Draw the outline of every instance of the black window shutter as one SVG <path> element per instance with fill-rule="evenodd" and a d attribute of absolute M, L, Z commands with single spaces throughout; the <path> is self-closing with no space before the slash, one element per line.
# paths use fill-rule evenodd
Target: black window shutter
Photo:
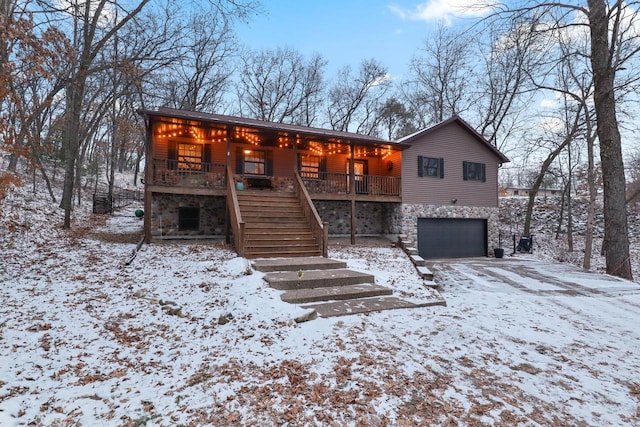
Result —
<path fill-rule="evenodd" d="M 326 156 L 322 156 L 320 159 L 319 171 L 320 175 L 319 178 L 322 179 L 326 179 L 327 165 L 327 160 Z"/>
<path fill-rule="evenodd" d="M 418 177 L 422 177 L 424 176 L 423 167 L 424 163 L 423 156 L 418 156 Z"/>
<path fill-rule="evenodd" d="M 439 158 L 439 164 L 440 178 L 443 179 L 444 177 L 444 160 L 443 158 Z"/>
<path fill-rule="evenodd" d="M 266 166 L 265 164 L 266 171 L 266 175 L 269 176 L 273 176 L 273 151 L 266 151 L 265 154 L 265 158 Z"/>
<path fill-rule="evenodd" d="M 212 155 L 212 148 L 211 144 L 205 144 L 204 146 L 203 161 L 203 169 L 206 173 L 207 172 L 211 171 Z"/>
<path fill-rule="evenodd" d="M 168 169 L 172 169 L 173 170 L 177 169 L 177 143 L 174 141 L 169 141 L 168 144 Z"/>
<path fill-rule="evenodd" d="M 467 180 L 468 179 L 467 174 L 467 162 L 465 161 L 463 161 L 463 180 Z"/>
<path fill-rule="evenodd" d="M 244 153 L 242 147 L 237 147 L 236 150 L 236 173 L 239 174 L 243 174 L 244 157 Z"/>
<path fill-rule="evenodd" d="M 482 182 L 486 182 L 486 174 L 485 165 L 486 164 L 482 163 L 481 166 Z"/>

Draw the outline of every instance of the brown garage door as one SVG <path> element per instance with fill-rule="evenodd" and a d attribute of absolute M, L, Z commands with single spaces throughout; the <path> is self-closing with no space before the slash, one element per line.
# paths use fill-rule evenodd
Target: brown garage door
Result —
<path fill-rule="evenodd" d="M 462 219 L 440 218 L 418 218 L 418 250 L 421 257 L 426 258 L 459 258 L 466 257 L 487 256 L 487 219 Z"/>

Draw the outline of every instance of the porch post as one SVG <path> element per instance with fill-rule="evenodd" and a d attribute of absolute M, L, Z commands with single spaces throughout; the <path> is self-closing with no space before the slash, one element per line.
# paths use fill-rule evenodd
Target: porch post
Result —
<path fill-rule="evenodd" d="M 155 166 L 153 156 L 153 121 L 148 115 L 145 119 L 146 130 L 145 153 L 144 192 L 144 214 L 143 218 L 144 224 L 144 231 L 145 241 L 148 245 L 151 241 L 152 195 L 149 189 L 152 180 L 155 173 Z"/>
<path fill-rule="evenodd" d="M 351 225 L 350 229 L 351 233 L 351 243 L 352 245 L 356 243 L 356 229 L 357 225 L 356 216 L 356 200 L 355 198 L 356 194 L 355 190 L 356 186 L 355 181 L 355 147 L 352 141 L 350 145 L 349 180 L 350 186 L 349 190 L 351 198 Z"/>
<path fill-rule="evenodd" d="M 225 170 L 227 187 L 234 184 L 229 181 L 233 179 L 228 173 L 231 161 L 230 157 L 231 153 L 231 126 L 227 125 L 226 138 L 226 159 Z M 226 197 L 225 200 L 225 241 L 227 244 L 231 243 L 231 235 L 230 231 L 231 223 L 229 209 L 229 202 Z"/>
<path fill-rule="evenodd" d="M 298 171 L 299 169 L 298 159 L 298 155 L 297 142 L 299 138 L 299 135 L 296 135 L 296 137 L 294 141 L 293 142 L 294 162 L 294 173 Z"/>

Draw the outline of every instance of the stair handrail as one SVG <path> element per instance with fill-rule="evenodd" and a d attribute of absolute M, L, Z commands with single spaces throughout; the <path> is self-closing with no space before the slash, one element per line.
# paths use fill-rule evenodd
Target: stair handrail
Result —
<path fill-rule="evenodd" d="M 296 194 L 301 203 L 306 218 L 311 228 L 312 233 L 320 245 L 321 253 L 324 258 L 328 257 L 328 223 L 320 221 L 321 219 L 298 171 L 294 171 L 295 175 L 294 181 L 296 190 Z"/>
<path fill-rule="evenodd" d="M 235 247 L 239 256 L 244 256 L 244 229 L 245 223 L 242 219 L 234 180 L 233 179 L 233 173 L 229 165 L 227 168 L 227 203 L 230 216 L 230 220 L 233 231 Z"/>

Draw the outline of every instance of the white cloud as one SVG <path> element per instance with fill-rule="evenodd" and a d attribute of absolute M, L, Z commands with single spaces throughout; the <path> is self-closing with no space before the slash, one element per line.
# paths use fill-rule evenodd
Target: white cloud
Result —
<path fill-rule="evenodd" d="M 558 105 L 558 101 L 554 99 L 542 99 L 540 102 L 540 107 L 545 108 L 554 108 Z"/>
<path fill-rule="evenodd" d="M 496 0 L 428 0 L 416 6 L 413 10 L 404 9 L 396 5 L 390 5 L 388 8 L 402 19 L 422 20 L 427 22 L 432 21 L 443 21 L 449 26 L 453 18 L 469 18 L 485 16 L 491 12 L 493 8 L 499 4 Z"/>

